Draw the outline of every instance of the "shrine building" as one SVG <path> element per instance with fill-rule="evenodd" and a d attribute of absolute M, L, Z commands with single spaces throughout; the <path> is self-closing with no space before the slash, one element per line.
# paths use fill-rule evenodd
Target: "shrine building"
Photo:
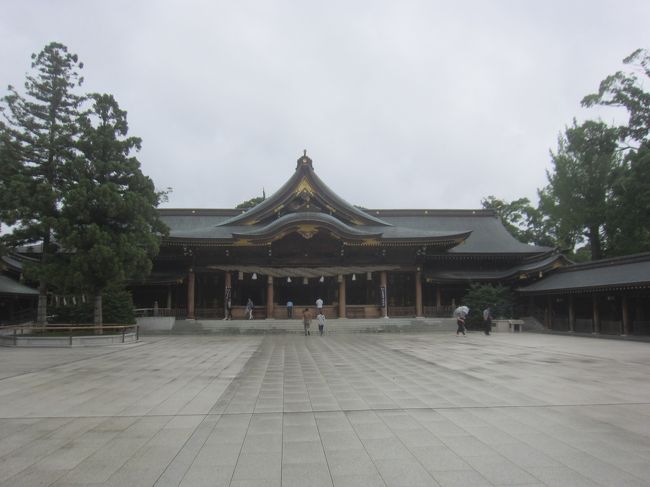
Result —
<path fill-rule="evenodd" d="M 217 319 L 225 317 L 225 303 L 231 298 L 234 319 L 243 318 L 248 298 L 255 303 L 255 318 L 287 318 L 286 303 L 292 300 L 297 311 L 314 306 L 317 299 L 322 298 L 327 318 L 358 318 L 448 316 L 473 282 L 523 286 L 535 282 L 548 271 L 563 266 L 567 261 L 552 248 L 523 244 L 510 235 L 494 212 L 489 210 L 367 209 L 347 203 L 317 176 L 312 161 L 305 153 L 298 161 L 294 173 L 278 191 L 251 209 L 159 209 L 160 216 L 170 229 L 169 235 L 164 237 L 150 278 L 132 287 L 136 307 L 165 309 L 176 318 L 199 319 Z"/>

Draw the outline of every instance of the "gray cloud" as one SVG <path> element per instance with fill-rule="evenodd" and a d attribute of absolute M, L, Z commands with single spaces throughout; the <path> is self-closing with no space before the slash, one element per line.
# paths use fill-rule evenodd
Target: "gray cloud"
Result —
<path fill-rule="evenodd" d="M 470 208 L 480 206 L 480 198 L 490 193 L 509 200 L 525 195 L 535 200 L 535 189 L 545 184 L 545 171 L 550 165 L 548 150 L 556 147 L 557 134 L 575 117 L 613 119 L 613 112 L 581 109 L 579 99 L 596 89 L 603 77 L 621 68 L 621 59 L 637 47 L 645 47 L 650 6 L 645 1 L 548 2 L 482 1 L 239 2 L 181 1 L 102 2 L 25 0 L 5 4 L 0 22 L 1 83 L 21 86 L 29 66 L 29 55 L 54 39 L 64 43 L 85 62 L 86 90 L 112 92 L 129 115 L 131 134 L 143 137 L 142 166 L 160 188 L 174 187 L 168 207 L 230 207 L 263 191 L 270 195 L 293 173 L 296 159 L 306 147 L 321 178 L 350 203 L 379 208 Z"/>

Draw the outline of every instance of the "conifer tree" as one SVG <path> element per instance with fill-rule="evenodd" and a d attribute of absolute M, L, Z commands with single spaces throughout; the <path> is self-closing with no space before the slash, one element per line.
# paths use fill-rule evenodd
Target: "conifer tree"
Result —
<path fill-rule="evenodd" d="M 87 291 L 95 296 L 94 323 L 102 326 L 102 293 L 108 286 L 123 285 L 125 281 L 144 278 L 152 268 L 151 260 L 158 250 L 160 237 L 166 230 L 155 209 L 165 194 L 155 190 L 153 182 L 141 172 L 139 160 L 130 154 L 140 148 L 141 140 L 136 137 L 128 137 L 127 115 L 111 95 L 94 94 L 89 96 L 91 107 L 80 116 L 79 155 L 71 165 L 75 178 L 71 180 L 63 198 L 61 216 L 57 225 L 57 232 L 66 251 L 66 265 L 59 268 L 58 273 L 70 288 Z"/>
<path fill-rule="evenodd" d="M 74 91 L 84 81 L 78 72 L 84 67 L 76 55 L 68 52 L 67 46 L 54 42 L 47 45 L 41 52 L 32 55 L 31 73 L 27 74 L 23 94 L 10 85 L 7 95 L 3 97 L 0 160 L 3 170 L 1 219 L 5 224 L 14 225 L 12 233 L 4 238 L 10 245 L 33 244 L 41 245 L 40 263 L 27 271 L 39 283 L 38 322 L 44 324 L 47 316 L 47 292 L 58 247 L 53 231 L 59 219 L 62 199 L 69 173 L 69 165 L 76 155 L 75 146 L 79 128 L 77 116 L 83 98 Z"/>

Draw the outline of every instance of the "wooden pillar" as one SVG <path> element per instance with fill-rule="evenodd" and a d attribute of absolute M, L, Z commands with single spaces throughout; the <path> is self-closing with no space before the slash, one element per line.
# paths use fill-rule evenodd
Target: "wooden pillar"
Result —
<path fill-rule="evenodd" d="M 423 317 L 423 313 L 422 290 L 422 273 L 418 270 L 415 274 L 415 286 L 416 308 L 416 317 Z"/>
<path fill-rule="evenodd" d="M 195 319 L 195 274 L 193 270 L 194 269 L 190 269 L 187 277 L 188 281 L 187 286 L 187 319 Z"/>
<path fill-rule="evenodd" d="M 569 295 L 568 311 L 569 327 L 569 332 L 574 332 L 575 330 L 575 314 L 574 297 L 573 295 Z"/>
<path fill-rule="evenodd" d="M 385 292 L 385 297 L 384 306 L 382 310 L 382 315 L 384 318 L 388 318 L 388 300 L 387 277 L 387 272 L 383 270 L 380 274 L 380 286 L 384 288 Z"/>
<path fill-rule="evenodd" d="M 438 311 L 441 308 L 442 304 L 441 288 L 440 284 L 437 284 L 436 287 L 436 307 Z"/>
<path fill-rule="evenodd" d="M 550 296 L 547 296 L 546 304 L 545 321 L 545 327 L 548 329 L 552 329 L 552 324 L 553 320 L 552 313 L 553 308 L 552 301 L 552 296 L 548 295 Z"/>
<path fill-rule="evenodd" d="M 592 297 L 592 301 L 593 323 L 593 327 L 592 332 L 596 334 L 600 333 L 600 317 L 599 312 L 597 295 L 593 294 Z"/>
<path fill-rule="evenodd" d="M 630 320 L 629 305 L 628 298 L 625 294 L 622 297 L 622 333 L 625 337 L 630 334 Z"/>
<path fill-rule="evenodd" d="M 228 318 L 228 300 L 232 301 L 232 276 L 230 272 L 226 271 L 225 273 L 224 288 L 224 318 Z"/>
<path fill-rule="evenodd" d="M 338 315 L 339 318 L 346 318 L 346 283 L 345 278 L 342 274 L 338 276 L 339 286 L 339 292 Z"/>
<path fill-rule="evenodd" d="M 274 307 L 274 281 L 272 276 L 267 276 L 266 310 L 266 319 L 273 319 Z"/>
<path fill-rule="evenodd" d="M 172 285 L 170 284 L 167 289 L 167 298 L 166 307 L 167 309 L 171 309 L 172 307 Z"/>

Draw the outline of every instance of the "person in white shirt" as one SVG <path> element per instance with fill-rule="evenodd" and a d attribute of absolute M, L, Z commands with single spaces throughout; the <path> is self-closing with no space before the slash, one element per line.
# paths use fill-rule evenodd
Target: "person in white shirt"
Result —
<path fill-rule="evenodd" d="M 319 332 L 320 336 L 322 336 L 324 331 L 324 328 L 326 321 L 325 315 L 322 312 L 317 315 L 317 320 Z"/>
<path fill-rule="evenodd" d="M 316 299 L 317 314 L 321 314 L 322 313 L 323 301 L 320 297 Z"/>

